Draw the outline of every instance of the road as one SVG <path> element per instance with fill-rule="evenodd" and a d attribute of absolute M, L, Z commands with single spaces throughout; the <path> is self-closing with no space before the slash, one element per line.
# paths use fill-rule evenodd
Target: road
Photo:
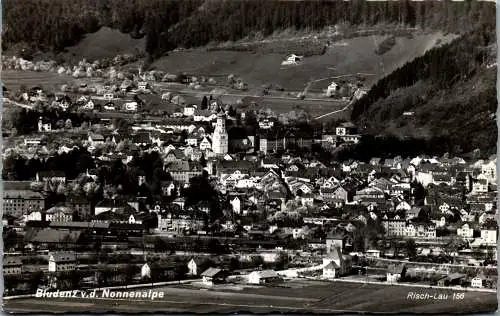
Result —
<path fill-rule="evenodd" d="M 348 103 L 344 108 L 327 113 L 319 116 L 315 118 L 316 120 L 332 115 L 337 113 L 342 112 L 348 109 L 349 107 L 353 102 L 352 101 Z"/>

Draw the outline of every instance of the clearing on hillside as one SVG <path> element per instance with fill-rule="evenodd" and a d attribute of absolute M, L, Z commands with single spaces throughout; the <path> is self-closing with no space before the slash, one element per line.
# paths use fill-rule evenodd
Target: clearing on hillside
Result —
<path fill-rule="evenodd" d="M 233 74 L 243 79 L 250 87 L 260 86 L 264 84 L 279 84 L 287 91 L 299 91 L 303 90 L 307 82 L 329 77 L 349 74 L 364 73 L 372 74 L 366 77 L 366 82 L 368 86 L 374 83 L 383 76 L 391 72 L 408 61 L 424 54 L 425 51 L 437 45 L 451 41 L 456 36 L 439 32 L 428 34 L 417 34 L 411 37 L 396 37 L 396 43 L 391 49 L 382 55 L 378 55 L 376 51 L 379 45 L 386 37 L 382 35 L 359 37 L 343 40 L 331 44 L 323 55 L 315 55 L 304 58 L 302 62 L 296 66 L 286 67 L 280 66 L 284 58 L 283 54 L 273 53 L 263 54 L 258 52 L 242 51 L 230 51 L 198 49 L 174 51 L 154 62 L 152 66 L 156 69 L 174 73 L 185 72 L 200 75 L 212 76 Z M 328 78 L 317 84 L 313 88 L 324 89 L 329 85 Z"/>
<path fill-rule="evenodd" d="M 137 39 L 132 38 L 129 34 L 122 33 L 118 30 L 107 27 L 103 27 L 96 32 L 88 34 L 77 44 L 67 48 L 69 57 L 72 56 L 79 59 L 84 58 L 91 60 L 116 57 L 116 55 L 141 53 L 145 51 L 145 38 Z"/>

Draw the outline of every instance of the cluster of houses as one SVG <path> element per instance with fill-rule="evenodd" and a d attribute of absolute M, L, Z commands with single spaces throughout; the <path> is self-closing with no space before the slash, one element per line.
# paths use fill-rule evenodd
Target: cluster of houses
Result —
<path fill-rule="evenodd" d="M 474 288 L 496 288 L 496 278 L 491 275 L 487 274 L 482 271 L 472 276 L 470 276 L 464 273 L 460 273 L 456 272 L 452 273 L 447 268 L 438 270 L 434 268 L 431 272 L 435 275 L 430 278 L 430 284 L 439 287 L 449 287 L 464 286 Z M 390 264 L 387 270 L 386 279 L 387 283 L 397 283 L 408 279 L 422 272 L 427 273 L 426 269 L 418 268 L 408 268 L 406 264 Z"/>
<path fill-rule="evenodd" d="M 456 157 L 373 158 L 369 161 L 323 162 L 311 155 L 296 154 L 297 150 L 308 151 L 315 145 L 331 150 L 340 144 L 357 144 L 361 137 L 353 123 L 343 123 L 330 130 L 309 132 L 290 126 L 283 128 L 270 118 L 262 118 L 256 126 L 249 126 L 230 115 L 229 109 L 223 107 L 218 100 L 210 100 L 206 110 L 193 105 L 185 105 L 181 112 L 160 120 L 147 120 L 132 123 L 130 134 L 126 135 L 106 120 L 88 130 L 72 133 L 71 138 L 57 149 L 57 153 L 67 152 L 83 147 L 89 151 L 98 168 L 120 159 L 127 166 L 136 154 L 158 152 L 163 162 L 163 168 L 172 179 L 161 182 L 162 196 L 172 197 L 170 202 L 145 203 L 141 195 L 120 199 L 106 198 L 94 204 L 82 196 L 68 196 L 64 205 L 51 205 L 42 190 L 34 190 L 33 184 L 63 188 L 73 181 L 59 171 L 39 171 L 33 181 L 4 181 L 4 225 L 26 236 L 28 243 L 34 247 L 50 248 L 60 244 L 64 248 L 70 243 L 74 245 L 85 238 L 84 230 L 121 236 L 141 236 L 146 233 L 175 235 L 211 234 L 209 221 L 210 203 L 200 203 L 195 207 L 186 207 L 181 188 L 189 187 L 190 179 L 206 174 L 214 188 L 222 194 L 225 215 L 223 226 L 224 233 L 243 238 L 258 236 L 263 240 L 284 237 L 304 241 L 308 248 L 320 248 L 327 252 L 322 265 L 317 265 L 325 278 L 334 278 L 348 273 L 352 266 L 352 258 L 346 254 L 354 248 L 352 240 L 356 229 L 379 222 L 387 238 L 404 240 L 410 238 L 425 246 L 419 247 L 419 255 L 435 255 L 443 251 L 437 246 L 428 248 L 429 241 L 455 236 L 467 244 L 453 256 L 464 261 L 480 259 L 485 249 L 496 251 L 497 233 L 496 210 L 496 156 L 485 160 L 466 160 Z M 23 138 L 25 144 L 4 150 L 4 158 L 13 152 L 30 158 L 39 157 L 45 158 L 56 152 L 49 151 L 40 136 L 52 131 L 51 125 L 39 119 L 37 136 Z M 249 275 L 248 283 L 257 283 L 278 278 L 275 272 L 264 270 Z M 214 267 L 200 274 L 208 285 L 224 277 L 224 271 Z M 318 230 L 339 230 L 343 235 L 339 239 L 318 237 Z M 152 181 L 140 173 L 137 177 L 138 186 L 144 188 Z M 384 249 L 362 249 L 366 254 L 376 257 L 384 254 Z M 87 170 L 85 175 L 99 186 L 96 170 Z M 81 107 L 93 107 L 92 99 L 84 97 L 78 100 Z M 139 82 L 137 87 L 132 85 L 124 88 L 148 91 L 147 82 Z M 35 90 L 26 97 L 44 99 L 43 91 Z M 388 280 L 398 280 L 398 268 L 393 268 Z M 67 106 L 66 98 L 56 100 L 59 107 Z M 103 95 L 110 100 L 115 98 L 109 91 Z M 140 102 L 135 102 L 129 109 L 136 109 Z M 55 255 L 52 262 L 61 258 Z"/>
<path fill-rule="evenodd" d="M 298 201 L 300 206 L 323 210 L 334 208 L 340 209 L 347 205 L 361 205 L 365 210 L 351 219 L 365 222 L 380 219 L 388 236 L 428 239 L 437 238 L 439 229 L 444 228 L 478 246 L 495 244 L 496 240 L 496 229 L 487 227 L 494 220 L 496 209 L 496 158 L 467 162 L 461 158 L 427 157 L 382 159 L 374 158 L 369 162 L 349 161 L 334 165 L 327 165 L 316 159 L 309 159 L 293 155 L 293 149 L 310 147 L 319 140 L 323 146 L 334 146 L 338 142 L 356 142 L 359 137 L 351 123 L 344 123 L 336 127 L 331 134 L 311 135 L 290 129 L 282 131 L 262 130 L 239 125 L 226 126 L 226 121 L 231 119 L 216 102 L 209 113 L 215 119 L 209 123 L 181 119 L 159 123 L 133 124 L 133 134 L 125 137 L 111 128 L 81 136 L 80 143 L 90 151 L 98 165 L 119 159 L 126 163 L 131 162 L 134 152 L 158 151 L 163 159 L 164 169 L 172 176 L 172 181 L 163 183 L 164 195 L 171 195 L 189 183 L 190 178 L 201 175 L 205 171 L 214 179 L 217 189 L 226 194 L 234 213 L 243 216 L 268 208 L 286 212 L 289 201 Z M 6 186 L 4 193 L 5 215 L 16 216 L 23 214 L 26 219 L 39 218 L 27 212 L 42 209 L 52 219 L 70 219 L 75 204 L 66 209 L 45 209 L 43 196 L 27 187 L 11 189 Z M 179 223 L 172 223 L 168 216 L 162 216 L 158 230 L 163 231 L 170 227 L 185 227 L 186 218 L 179 218 Z M 40 181 L 66 182 L 65 176 L 53 171 L 51 176 L 40 171 Z M 413 183 L 419 183 L 429 192 L 417 206 Z M 33 147 L 39 155 L 44 147 L 34 139 L 25 138 L 25 145 L 33 156 Z M 101 215 L 97 210 L 110 201 L 104 201 L 88 214 L 79 214 L 81 219 Z M 120 221 L 130 218 L 139 209 L 129 206 Z M 193 230 L 197 230 L 201 227 L 199 219 L 191 218 Z M 129 147 L 118 152 L 118 143 L 129 141 Z M 185 114 L 192 117 L 197 112 L 191 107 L 185 107 Z M 59 150 L 69 153 L 74 147 L 64 145 Z M 174 203 L 182 209 L 184 204 L 180 196 Z M 149 180 L 142 176 L 137 179 L 142 184 Z M 284 150 L 290 151 L 281 155 L 274 154 Z M 108 209 L 119 209 L 115 204 Z M 327 218 L 318 220 L 323 225 Z M 43 130 L 43 123 L 38 126 Z"/>

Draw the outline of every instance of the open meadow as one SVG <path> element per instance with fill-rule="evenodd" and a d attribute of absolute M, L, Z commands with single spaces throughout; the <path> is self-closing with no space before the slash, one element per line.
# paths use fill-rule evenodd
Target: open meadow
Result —
<path fill-rule="evenodd" d="M 266 53 L 247 51 L 231 51 L 199 49 L 182 50 L 169 53 L 170 54 L 157 60 L 151 65 L 156 69 L 174 73 L 185 72 L 196 75 L 213 76 L 226 76 L 230 74 L 240 77 L 251 86 L 260 86 L 264 84 L 278 84 L 288 91 L 302 91 L 307 82 L 324 78 L 350 74 L 365 73 L 367 85 L 371 85 L 383 76 L 389 73 L 405 63 L 421 55 L 426 51 L 439 43 L 444 43 L 454 38 L 452 35 L 445 35 L 441 33 L 433 33 L 429 34 L 418 34 L 411 37 L 396 37 L 395 45 L 388 51 L 381 55 L 376 54 L 377 46 L 386 38 L 382 35 L 351 38 L 330 44 L 323 55 L 306 56 L 300 64 L 292 66 L 282 66 L 281 63 L 287 54 L 275 53 Z M 330 82 L 326 79 L 313 87 L 316 89 L 325 89 Z"/>
<path fill-rule="evenodd" d="M 497 309 L 496 294 L 490 293 L 435 289 L 356 283 L 311 281 L 288 281 L 281 287 L 267 287 L 261 286 L 243 287 L 231 290 L 226 286 L 219 289 L 206 289 L 194 287 L 178 286 L 160 287 L 153 290 L 164 292 L 164 298 L 151 299 L 119 298 L 96 298 L 92 299 L 76 298 L 33 298 L 9 300 L 4 303 L 5 310 L 9 312 L 28 312 L 32 311 L 51 312 L 73 311 L 104 312 L 108 311 L 123 312 L 137 312 L 146 310 L 150 312 L 195 312 L 199 313 L 234 312 L 309 312 L 330 314 L 337 312 L 376 312 L 389 313 L 393 312 L 450 313 L 456 312 L 469 313 L 491 312 Z M 428 294 L 433 297 L 429 299 L 409 299 L 410 292 Z M 464 293 L 463 297 L 458 294 L 455 299 L 452 293 Z"/>
<path fill-rule="evenodd" d="M 12 91 L 16 91 L 23 85 L 29 88 L 37 86 L 46 89 L 50 91 L 59 91 L 60 87 L 64 84 L 69 84 L 75 81 L 73 77 L 65 75 L 59 75 L 58 73 L 46 72 L 23 71 L 9 70 L 4 70 L 1 75 L 1 79 L 3 84 L 8 90 Z"/>

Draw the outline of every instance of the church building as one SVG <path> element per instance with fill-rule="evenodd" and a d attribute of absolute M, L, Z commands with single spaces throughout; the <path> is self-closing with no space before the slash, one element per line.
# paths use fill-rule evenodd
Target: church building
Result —
<path fill-rule="evenodd" d="M 212 140 L 212 150 L 215 154 L 220 155 L 225 155 L 228 151 L 228 135 L 225 124 L 226 122 L 225 114 L 221 113 L 217 117 L 217 121 L 216 126 L 213 133 Z"/>

